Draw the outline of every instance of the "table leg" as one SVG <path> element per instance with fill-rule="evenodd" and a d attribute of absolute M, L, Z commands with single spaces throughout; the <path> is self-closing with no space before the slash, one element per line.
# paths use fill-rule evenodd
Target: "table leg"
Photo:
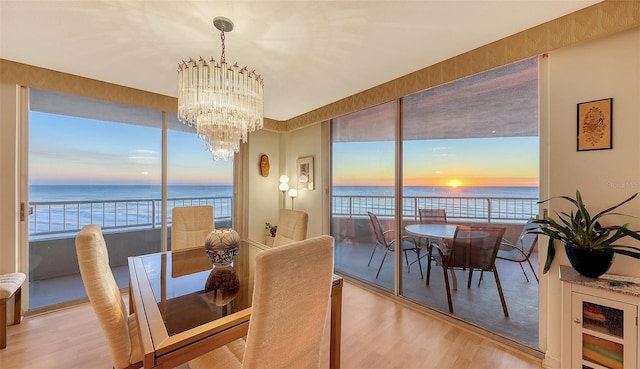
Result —
<path fill-rule="evenodd" d="M 338 280 L 334 280 L 334 283 L 331 294 L 331 310 L 330 333 L 330 369 L 340 369 L 341 339 L 341 319 L 342 297 L 342 293 L 343 279 Z"/>
<path fill-rule="evenodd" d="M 457 291 L 457 276 L 456 278 L 455 270 L 452 268 L 448 269 L 450 270 L 453 284 L 453 290 L 456 291 Z"/>

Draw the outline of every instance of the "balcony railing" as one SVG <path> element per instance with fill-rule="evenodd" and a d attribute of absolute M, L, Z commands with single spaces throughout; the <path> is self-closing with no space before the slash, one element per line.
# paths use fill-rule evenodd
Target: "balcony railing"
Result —
<path fill-rule="evenodd" d="M 525 220 L 536 216 L 538 212 L 537 198 L 489 197 L 403 197 L 402 216 L 407 219 L 419 220 L 418 210 L 422 208 L 433 208 L 446 209 L 447 219 L 470 220 L 481 220 L 489 223 L 499 221 L 516 221 Z M 368 211 L 374 212 L 379 216 L 393 216 L 395 209 L 395 198 L 391 196 L 333 196 L 332 203 L 332 215 L 349 217 L 360 216 L 366 216 Z"/>
<path fill-rule="evenodd" d="M 118 229 L 143 227 L 150 228 L 155 228 L 161 225 L 162 208 L 160 199 L 133 199 L 129 200 L 75 201 L 41 202 L 30 203 L 33 209 L 29 222 L 29 231 L 32 236 L 78 232 L 84 225 L 93 223 L 98 224 L 104 229 Z M 168 223 L 171 224 L 171 210 L 175 207 L 186 206 L 213 205 L 216 222 L 230 219 L 232 214 L 232 197 L 205 197 L 203 198 L 176 198 L 168 199 L 167 211 Z"/>
<path fill-rule="evenodd" d="M 131 200 L 38 202 L 31 203 L 34 215 L 30 216 L 29 231 L 32 236 L 77 232 L 86 224 L 94 223 L 100 225 L 104 229 L 121 229 L 139 227 L 155 228 L 161 225 L 161 199 L 133 199 Z M 418 220 L 418 208 L 442 208 L 446 210 L 448 219 L 481 220 L 489 222 L 526 220 L 538 213 L 537 198 L 477 197 L 404 197 L 403 202 L 403 218 Z M 366 216 L 369 210 L 380 216 L 393 216 L 395 207 L 395 200 L 393 196 L 332 196 L 332 216 L 351 217 Z M 203 198 L 178 198 L 168 199 L 168 223 L 171 224 L 171 208 L 179 206 L 214 205 L 216 222 L 230 219 L 232 214 L 232 197 L 205 197 Z"/>

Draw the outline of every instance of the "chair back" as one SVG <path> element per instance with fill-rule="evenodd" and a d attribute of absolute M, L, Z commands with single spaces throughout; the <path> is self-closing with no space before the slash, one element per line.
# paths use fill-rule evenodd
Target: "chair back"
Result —
<path fill-rule="evenodd" d="M 206 237 L 215 229 L 214 212 L 214 207 L 209 205 L 204 206 L 174 207 L 172 211 L 171 242 L 171 250 L 178 250 L 204 247 Z"/>
<path fill-rule="evenodd" d="M 516 242 L 515 247 L 520 249 L 524 255 L 528 257 L 532 254 L 535 249 L 537 242 L 538 238 L 538 234 L 533 233 L 529 233 L 528 230 L 537 229 L 539 224 L 534 223 L 532 218 L 530 218 L 525 225 L 517 241 Z"/>
<path fill-rule="evenodd" d="M 306 212 L 289 209 L 280 209 L 279 214 L 277 232 L 273 243 L 273 247 L 284 245 L 296 241 L 300 241 L 306 239 L 307 235 L 308 221 L 308 215 Z"/>
<path fill-rule="evenodd" d="M 333 275 L 334 249 L 334 240 L 331 236 L 323 235 L 260 252 L 256 257 L 255 274 L 255 282 L 252 305 L 252 312 L 242 364 L 242 369 L 263 368 L 320 368 L 321 347 L 330 306 L 330 298 Z"/>
<path fill-rule="evenodd" d="M 92 223 L 83 227 L 76 237 L 75 241 L 79 267 L 81 275 L 87 294 L 108 341 L 113 361 L 113 366 L 117 369 L 129 367 L 133 363 L 140 362 L 143 357 L 137 335 L 137 326 L 131 324 L 136 321 L 128 315 L 125 304 L 109 265 L 109 259 L 106 244 L 100 226 Z M 132 337 L 136 340 L 132 342 Z"/>
<path fill-rule="evenodd" d="M 425 209 L 419 209 L 419 213 L 420 223 L 425 224 L 429 223 L 442 224 L 447 223 L 446 209 L 428 208 Z"/>
<path fill-rule="evenodd" d="M 456 230 L 451 248 L 449 252 L 448 267 L 470 268 L 488 271 L 492 270 L 500 244 L 505 231 L 505 227 L 471 226 L 458 226 Z"/>
<path fill-rule="evenodd" d="M 384 232 L 377 216 L 373 212 L 368 212 L 369 219 L 369 223 L 372 233 L 375 242 L 382 246 L 388 246 L 384 236 Z"/>

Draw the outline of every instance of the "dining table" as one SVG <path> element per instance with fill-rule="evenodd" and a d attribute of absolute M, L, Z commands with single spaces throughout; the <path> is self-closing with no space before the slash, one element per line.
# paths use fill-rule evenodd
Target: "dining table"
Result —
<path fill-rule="evenodd" d="M 135 313 L 142 350 L 144 368 L 172 368 L 247 335 L 252 310 L 251 305 L 255 271 L 255 255 L 270 248 L 257 242 L 242 240 L 233 262 L 228 266 L 213 265 L 206 255 L 204 247 L 128 257 L 129 275 L 129 311 Z M 342 292 L 343 278 L 335 274 L 332 283 L 330 309 L 329 356 L 329 368 L 340 368 L 340 360 Z"/>
<path fill-rule="evenodd" d="M 447 223 L 419 223 L 405 226 L 405 231 L 411 235 L 422 238 L 443 240 L 441 239 L 453 240 L 458 225 Z M 450 269 L 453 285 L 453 291 L 457 290 L 457 278 L 454 269 Z M 441 247 L 441 249 L 446 255 L 447 247 Z"/>

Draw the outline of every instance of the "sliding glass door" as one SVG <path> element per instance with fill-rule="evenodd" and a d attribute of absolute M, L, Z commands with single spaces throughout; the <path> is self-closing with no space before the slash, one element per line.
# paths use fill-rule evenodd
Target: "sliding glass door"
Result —
<path fill-rule="evenodd" d="M 160 112 L 44 90 L 30 89 L 29 131 L 28 144 L 29 202 L 32 212 L 29 218 L 29 309 L 34 310 L 82 298 L 87 296 L 79 274 L 75 248 L 75 235 L 85 224 L 96 223 L 102 227 L 108 247 L 111 267 L 118 284 L 122 289 L 128 286 L 127 256 L 160 251 L 161 244 L 160 219 L 158 215 L 161 182 L 162 116 Z"/>
<path fill-rule="evenodd" d="M 394 259 L 387 246 L 391 243 L 396 214 L 395 199 L 395 127 L 396 105 L 394 101 L 332 120 L 332 134 L 332 233 L 336 240 L 336 270 L 362 279 L 386 289 L 393 291 L 395 274 Z M 369 214 L 370 212 L 379 222 L 384 239 L 376 238 Z"/>
<path fill-rule="evenodd" d="M 429 251 L 438 252 L 432 245 L 441 246 L 445 258 L 457 226 L 491 226 L 505 229 L 503 243 L 517 242 L 526 220 L 537 215 L 539 156 L 538 121 L 538 58 L 532 58 L 409 95 L 398 100 L 398 113 L 395 101 L 331 120 L 333 173 L 331 233 L 336 239 L 336 270 L 384 288 L 422 305 L 465 320 L 534 347 L 538 346 L 538 287 L 535 278 L 526 279 L 517 263 L 497 259 L 496 264 L 510 317 L 504 316 L 493 272 L 456 272 L 458 282 L 455 286 L 452 280 L 447 294 L 442 260 L 429 259 Z M 450 234 L 445 238 L 412 231 L 411 226 L 419 223 L 444 223 Z M 378 216 L 385 239 L 379 240 L 370 227 L 369 212 Z M 393 244 L 393 240 L 402 242 L 402 253 L 396 264 L 393 257 L 400 247 Z M 448 296 L 452 299 L 453 313 L 449 308 Z M 395 131 L 403 135 L 397 138 Z M 401 201 L 395 201 L 401 193 Z"/>

